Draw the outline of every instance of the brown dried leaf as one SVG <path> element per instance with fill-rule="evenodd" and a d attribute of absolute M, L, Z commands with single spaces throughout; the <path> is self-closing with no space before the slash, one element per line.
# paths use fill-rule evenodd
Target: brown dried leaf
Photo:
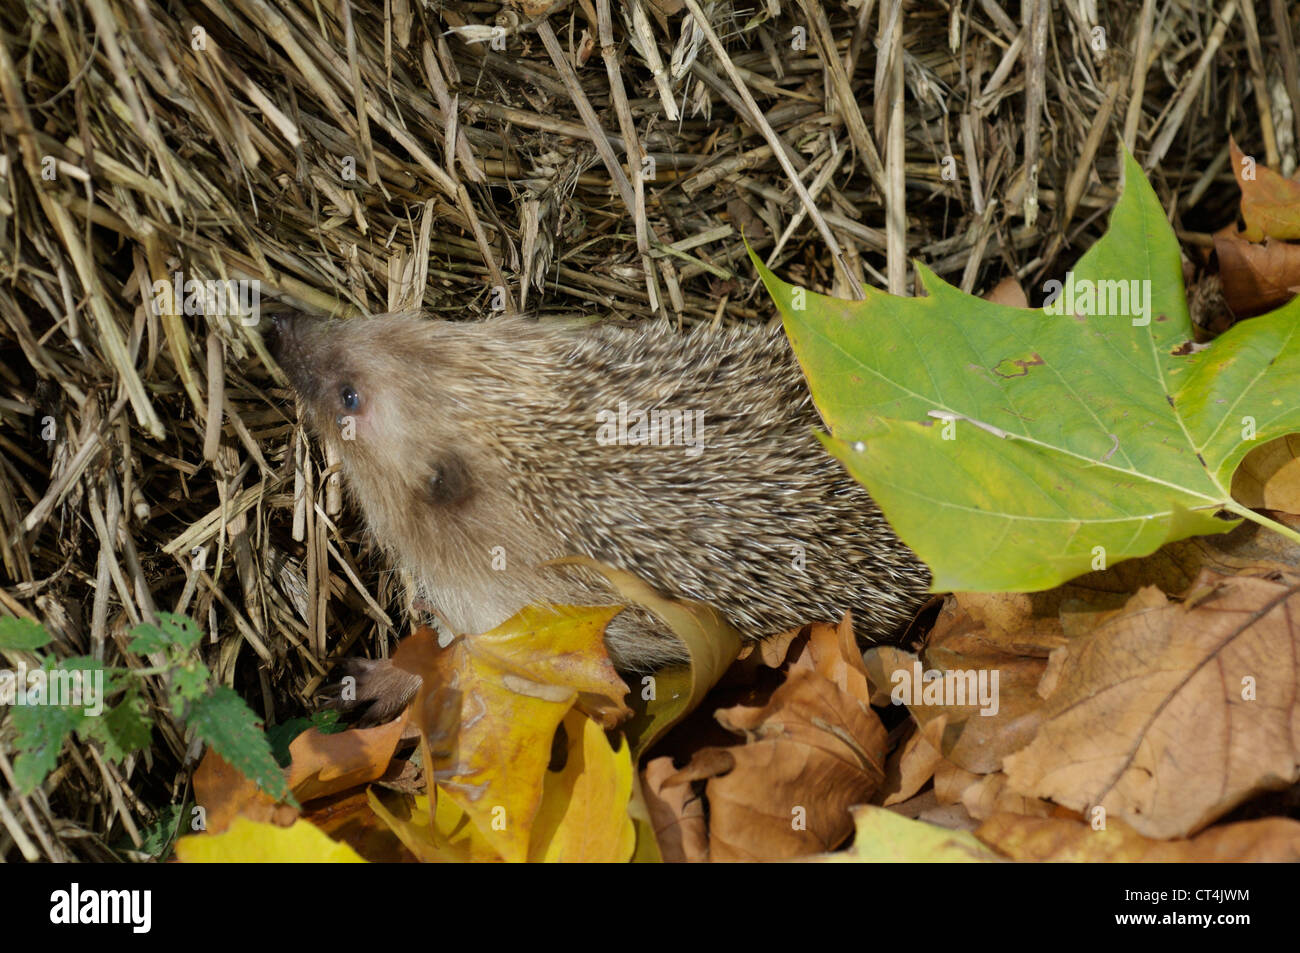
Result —
<path fill-rule="evenodd" d="M 1105 830 L 1093 830 L 1089 824 L 1062 818 L 1028 817 L 1019 814 L 999 813 L 990 818 L 974 832 L 980 840 L 1019 861 L 1106 862 L 1300 862 L 1300 822 L 1282 817 L 1240 822 L 1213 828 L 1190 839 L 1164 841 L 1148 839 L 1119 821 L 1110 820 Z"/>
<path fill-rule="evenodd" d="M 1276 510 L 1294 514 L 1300 513 L 1300 435 L 1288 435 L 1265 443 L 1249 452 L 1233 476 L 1232 487 L 1233 496 L 1244 505 L 1252 508 Z"/>
<path fill-rule="evenodd" d="M 914 725 L 912 732 L 903 745 L 891 755 L 886 767 L 886 779 L 880 792 L 887 794 L 882 803 L 885 807 L 901 803 L 914 796 L 933 775 L 942 758 L 939 748 L 947 723 L 946 713 L 928 720 L 924 725 Z"/>
<path fill-rule="evenodd" d="M 653 758 L 642 771 L 644 799 L 652 821 L 654 835 L 664 862 L 702 862 L 708 860 L 708 833 L 703 801 L 694 791 L 688 781 L 675 779 L 676 770 L 670 757 Z"/>
<path fill-rule="evenodd" d="M 1289 179 L 1259 163 L 1247 161 L 1234 140 L 1230 139 L 1230 149 L 1234 174 L 1242 193 L 1241 212 L 1246 225 L 1243 236 L 1251 241 L 1259 241 L 1265 237 L 1288 239 L 1300 238 L 1300 182 Z"/>
<path fill-rule="evenodd" d="M 1003 759 L 1010 786 L 1019 793 L 1054 800 L 1084 814 L 1099 804 L 1111 819 L 1121 819 L 1146 836 L 1168 838 L 1195 832 L 1257 792 L 1285 787 L 1300 777 L 1300 708 L 1296 704 L 1300 631 L 1291 620 L 1300 616 L 1296 575 L 1279 582 L 1250 577 L 1221 577 L 1206 571 L 1192 588 L 1203 595 L 1192 604 L 1174 604 L 1151 587 L 1133 596 L 1128 612 L 1069 644 L 1058 687 L 1044 704 L 1036 737 L 1026 748 Z"/>
<path fill-rule="evenodd" d="M 794 668 L 763 707 L 736 706 L 716 714 L 727 729 L 746 735 L 746 744 L 724 749 L 733 766 L 726 773 L 710 777 L 706 790 L 710 813 L 710 856 L 714 861 L 792 858 L 830 850 L 846 839 L 854 829 L 848 807 L 868 801 L 883 781 L 887 733 L 871 709 L 808 669 Z M 697 754 L 700 759 L 715 756 L 717 748 Z"/>
<path fill-rule="evenodd" d="M 871 691 L 862 657 L 854 636 L 851 614 L 846 613 L 837 627 L 818 622 L 800 630 L 801 638 L 793 642 L 787 659 L 791 669 L 798 667 L 814 671 L 833 684 L 841 691 L 858 700 L 864 705 L 870 706 Z"/>
<path fill-rule="evenodd" d="M 196 803 L 204 809 L 204 830 L 215 835 L 225 831 L 236 817 L 287 827 L 296 821 L 300 812 L 291 806 L 278 803 L 243 774 L 232 766 L 209 746 L 194 774 L 193 779 Z"/>
<path fill-rule="evenodd" d="M 966 789 L 979 782 L 983 775 L 967 771 L 946 760 L 940 762 L 936 767 L 934 781 L 934 791 L 939 805 L 949 805 L 963 802 L 962 796 Z"/>
<path fill-rule="evenodd" d="M 1221 283 L 1225 302 L 1235 316 L 1241 318 L 1265 313 L 1289 301 L 1300 288 L 1300 245 L 1277 241 L 1255 244 L 1232 232 L 1219 231 L 1214 234 L 1215 251 L 1219 261 Z"/>
<path fill-rule="evenodd" d="M 401 717 L 382 725 L 327 734 L 312 728 L 298 735 L 289 745 L 292 760 L 289 771 L 289 783 L 295 797 L 303 802 L 347 790 L 380 778 L 387 770 L 409 717 L 409 708 Z"/>
<path fill-rule="evenodd" d="M 982 296 L 984 300 L 1013 307 L 1028 308 L 1029 302 L 1026 294 L 1018 279 L 1013 276 L 1005 276 L 994 287 Z"/>
<path fill-rule="evenodd" d="M 982 820 L 1000 812 L 1008 812 L 1018 815 L 1028 815 L 1046 817 L 1052 815 L 1058 808 L 1049 802 L 1034 798 L 1028 798 L 1009 790 L 1005 773 L 996 773 L 979 776 L 961 791 L 960 801 L 972 817 Z"/>
<path fill-rule="evenodd" d="M 921 725 L 942 716 L 947 722 L 940 741 L 940 753 L 956 765 L 976 773 L 986 773 L 1000 769 L 1003 756 L 1027 744 L 1036 727 L 1036 712 L 1043 702 L 1036 689 L 1047 663 L 1046 657 L 994 653 L 961 655 L 943 646 L 933 655 L 927 649 L 924 665 L 920 657 L 889 646 L 870 649 L 864 657 L 874 686 L 882 686 L 896 704 L 904 704 Z M 970 629 L 978 626 L 953 603 L 953 624 L 966 628 L 953 639 L 968 639 Z M 944 661 L 931 663 L 932 656 Z"/>
<path fill-rule="evenodd" d="M 979 821 L 972 817 L 962 804 L 945 805 L 940 804 L 932 787 L 899 804 L 886 808 L 902 816 L 952 830 L 974 831 L 979 825 Z"/>

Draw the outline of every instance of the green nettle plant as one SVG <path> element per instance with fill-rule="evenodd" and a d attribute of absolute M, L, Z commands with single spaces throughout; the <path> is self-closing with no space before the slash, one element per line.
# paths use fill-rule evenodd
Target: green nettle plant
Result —
<path fill-rule="evenodd" d="M 289 796 L 286 781 L 256 716 L 232 689 L 212 685 L 212 674 L 196 653 L 202 635 L 190 618 L 160 612 L 158 625 L 143 623 L 132 628 L 128 650 L 152 657 L 153 665 L 127 669 L 105 667 L 89 656 L 58 660 L 37 652 L 53 640 L 41 625 L 26 619 L 0 618 L 0 651 L 35 654 L 35 667 L 20 662 L 17 668 L 0 674 L 0 701 L 9 704 L 16 756 L 14 767 L 16 786 L 21 793 L 33 792 L 55 767 L 64 742 L 74 733 L 83 741 L 98 741 L 106 758 L 116 762 L 150 744 L 152 723 L 142 688 L 146 677 L 161 676 L 166 687 L 166 702 L 173 716 L 237 769 L 278 800 Z M 75 703 L 68 703 L 68 690 L 76 688 Z"/>
<path fill-rule="evenodd" d="M 823 443 L 872 494 L 901 538 L 933 569 L 935 591 L 1035 591 L 1192 535 L 1226 533 L 1246 517 L 1300 542 L 1300 534 L 1239 504 L 1230 494 L 1232 473 L 1252 447 L 1300 429 L 1300 297 L 1272 313 L 1240 322 L 1208 346 L 1194 344 L 1176 237 L 1138 164 L 1124 152 L 1125 186 L 1105 234 L 1074 266 L 1047 309 L 1018 309 L 966 295 L 917 263 L 927 297 L 897 297 L 870 288 L 864 301 L 851 302 L 816 295 L 777 279 L 750 250 L 831 432 Z"/>

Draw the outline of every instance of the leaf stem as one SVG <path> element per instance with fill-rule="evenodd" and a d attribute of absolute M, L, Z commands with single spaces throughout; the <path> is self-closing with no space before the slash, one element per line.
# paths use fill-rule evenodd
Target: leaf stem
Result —
<path fill-rule="evenodd" d="M 1295 543 L 1300 543 L 1300 532 L 1282 523 L 1269 518 L 1232 500 L 1224 504 L 1224 508 L 1244 518 L 1273 530 Z"/>

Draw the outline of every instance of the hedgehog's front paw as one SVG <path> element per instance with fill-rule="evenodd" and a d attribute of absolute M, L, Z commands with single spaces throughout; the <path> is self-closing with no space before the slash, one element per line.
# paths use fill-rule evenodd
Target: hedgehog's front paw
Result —
<path fill-rule="evenodd" d="M 413 698 L 421 683 L 420 678 L 395 667 L 390 660 L 347 659 L 341 665 L 343 674 L 337 681 L 327 684 L 320 693 L 326 707 L 345 710 L 361 709 L 360 725 L 373 725 L 386 722 L 397 716 Z"/>

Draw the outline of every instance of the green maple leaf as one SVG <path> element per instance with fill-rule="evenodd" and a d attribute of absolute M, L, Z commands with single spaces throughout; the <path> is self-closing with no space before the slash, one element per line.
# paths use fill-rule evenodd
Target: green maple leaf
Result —
<path fill-rule="evenodd" d="M 1300 535 L 1242 507 L 1230 496 L 1231 475 L 1251 447 L 1300 428 L 1300 298 L 1271 314 L 1239 323 L 1203 350 L 1194 349 L 1177 242 L 1155 195 L 1134 159 L 1125 153 L 1125 187 L 1105 234 L 1075 265 L 1073 287 L 1117 291 L 1114 281 L 1141 292 L 1118 309 L 1076 297 L 1074 314 L 1008 307 L 966 295 L 917 264 L 927 298 L 896 297 L 871 288 L 861 303 L 822 297 L 783 283 L 750 254 L 779 310 L 817 405 L 833 434 L 822 441 L 872 495 L 902 539 L 932 568 L 935 590 L 1029 591 L 1049 588 L 1094 568 L 1150 553 L 1167 541 L 1230 530 L 1239 521 L 1214 515 L 1224 510 L 1261 522 L 1300 540 Z"/>

